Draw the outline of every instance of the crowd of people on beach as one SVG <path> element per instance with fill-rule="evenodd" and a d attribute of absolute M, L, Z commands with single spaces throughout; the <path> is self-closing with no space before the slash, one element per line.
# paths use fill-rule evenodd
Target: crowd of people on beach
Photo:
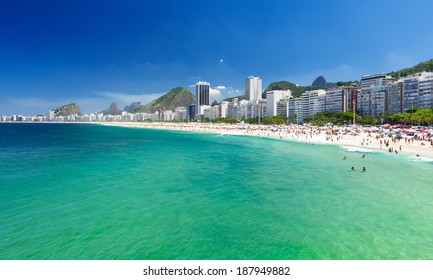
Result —
<path fill-rule="evenodd" d="M 296 125 L 292 124 L 284 125 L 264 125 L 240 123 L 236 124 L 204 123 L 195 122 L 183 123 L 157 122 L 151 122 L 147 123 L 131 123 L 122 125 L 131 126 L 178 130 L 207 133 L 254 136 L 284 140 L 301 141 L 308 143 L 316 143 L 345 145 L 361 147 L 382 150 L 386 149 L 390 153 L 398 154 L 402 151 L 418 157 L 422 154 L 433 159 L 433 130 L 427 130 L 427 128 L 417 127 L 407 127 L 397 126 L 393 127 L 386 125 L 377 127 L 367 126 L 324 126 Z"/>

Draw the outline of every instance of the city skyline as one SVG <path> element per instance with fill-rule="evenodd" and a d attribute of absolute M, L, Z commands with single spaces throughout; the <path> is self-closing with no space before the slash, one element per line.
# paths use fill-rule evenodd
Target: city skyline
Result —
<path fill-rule="evenodd" d="M 243 94 L 245 77 L 253 75 L 262 77 L 264 89 L 272 81 L 285 80 L 308 86 L 319 75 L 325 76 L 328 81 L 359 80 L 363 75 L 386 72 L 412 66 L 432 57 L 430 46 L 433 39 L 423 35 L 430 22 L 429 13 L 433 5 L 430 1 L 415 1 L 408 5 L 401 1 L 390 3 L 366 1 L 355 3 L 340 1 L 298 3 L 251 1 L 247 4 L 222 1 L 212 3 L 195 1 L 144 3 L 130 1 L 119 3 L 100 1 L 83 2 L 71 1 L 35 3 L 27 0 L 1 4 L 0 19 L 0 35 L 3 39 L 0 45 L 0 95 L 2 99 L 0 114 L 40 114 L 70 102 L 77 102 L 86 114 L 107 109 L 111 102 L 117 102 L 122 107 L 136 101 L 146 103 L 178 86 L 186 87 L 193 92 L 195 83 L 200 80 L 210 81 L 210 101 Z M 196 16 L 193 12 L 198 6 L 205 12 Z"/>

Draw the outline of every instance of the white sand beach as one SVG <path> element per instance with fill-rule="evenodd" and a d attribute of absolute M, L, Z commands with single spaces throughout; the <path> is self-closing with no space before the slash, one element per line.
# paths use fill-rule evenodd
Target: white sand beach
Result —
<path fill-rule="evenodd" d="M 363 151 L 367 152 L 373 150 L 405 155 L 416 158 L 420 160 L 433 160 L 433 140 L 429 135 L 419 136 L 411 136 L 403 134 L 397 135 L 386 129 L 378 129 L 374 127 L 350 126 L 344 127 L 340 126 L 326 127 L 319 127 L 295 125 L 263 125 L 241 124 L 194 123 L 179 123 L 157 122 L 146 123 L 132 122 L 114 122 L 110 123 L 102 122 L 98 124 L 107 125 L 144 128 L 176 130 L 204 133 L 208 133 L 252 136 L 310 143 L 338 145 L 349 151 L 354 148 L 358 151 Z"/>

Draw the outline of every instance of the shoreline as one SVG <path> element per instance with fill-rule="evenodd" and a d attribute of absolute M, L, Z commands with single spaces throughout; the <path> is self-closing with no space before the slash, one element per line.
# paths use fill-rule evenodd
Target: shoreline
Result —
<path fill-rule="evenodd" d="M 364 148 L 366 154 L 371 151 L 378 152 L 398 154 L 409 157 L 415 161 L 433 161 L 433 139 L 427 140 L 416 140 L 412 137 L 405 137 L 398 139 L 389 136 L 385 136 L 379 131 L 371 131 L 371 128 L 359 126 L 350 126 L 318 127 L 298 125 L 268 125 L 246 124 L 198 123 L 191 122 L 187 123 L 155 122 L 148 123 L 143 122 L 21 122 L 19 123 L 78 124 L 92 124 L 109 126 L 156 129 L 180 131 L 209 134 L 258 137 L 309 144 L 336 145 L 349 152 L 356 152 L 362 153 Z M 350 151 L 350 148 L 355 148 L 355 150 Z"/>
<path fill-rule="evenodd" d="M 142 128 L 159 129 L 181 131 L 185 131 L 197 133 L 209 133 L 222 135 L 249 136 L 296 142 L 307 144 L 337 145 L 344 149 L 348 147 L 356 148 L 356 151 L 362 153 L 363 148 L 366 152 L 373 151 L 388 153 L 399 154 L 424 161 L 433 161 L 433 145 L 427 140 L 414 140 L 413 137 L 405 137 L 398 139 L 388 136 L 384 137 L 382 133 L 374 132 L 360 126 L 350 127 L 315 127 L 295 125 L 260 125 L 238 124 L 189 123 L 166 123 L 160 122 L 146 123 L 124 122 L 92 122 L 96 124 L 111 126 Z"/>

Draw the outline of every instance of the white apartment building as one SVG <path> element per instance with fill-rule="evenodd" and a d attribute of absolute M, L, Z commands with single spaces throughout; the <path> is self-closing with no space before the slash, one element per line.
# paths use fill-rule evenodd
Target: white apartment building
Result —
<path fill-rule="evenodd" d="M 307 116 L 313 116 L 319 112 L 324 111 L 325 107 L 325 94 L 326 94 L 325 90 L 314 90 L 312 91 L 308 91 L 303 93 L 301 98 L 302 102 L 302 115 L 304 119 Z"/>
<path fill-rule="evenodd" d="M 298 123 L 303 120 L 302 109 L 302 99 L 300 98 L 295 98 L 297 99 L 290 98 L 288 104 L 288 115 L 291 120 L 296 123 Z"/>
<path fill-rule="evenodd" d="M 273 90 L 275 91 L 270 91 L 266 93 L 266 117 L 270 117 L 277 116 L 277 105 L 280 100 L 284 98 L 290 98 L 291 96 L 291 91 L 289 90 L 285 91 L 281 90 Z"/>
<path fill-rule="evenodd" d="M 174 115 L 174 119 L 177 120 L 185 120 L 187 119 L 186 112 L 186 107 L 176 107 L 175 110 Z"/>
<path fill-rule="evenodd" d="M 228 108 L 229 102 L 227 101 L 222 101 L 219 107 L 220 109 L 220 110 L 219 114 L 220 118 L 227 118 L 228 116 Z"/>
<path fill-rule="evenodd" d="M 278 101 L 277 106 L 277 115 L 282 117 L 285 118 L 289 117 L 289 102 L 290 98 L 286 97 Z"/>
<path fill-rule="evenodd" d="M 392 82 L 392 77 L 386 74 L 382 73 L 378 74 L 376 74 L 366 75 L 362 76 L 360 83 L 361 89 L 371 87 L 373 86 L 386 85 L 391 82 Z"/>
<path fill-rule="evenodd" d="M 328 112 L 341 112 L 343 108 L 343 89 L 341 88 L 331 88 L 326 91 L 325 107 L 325 111 Z"/>
<path fill-rule="evenodd" d="M 419 106 L 422 108 L 428 108 L 433 107 L 433 73 L 427 72 L 423 72 L 425 73 L 419 81 Z"/>
<path fill-rule="evenodd" d="M 228 104 L 227 113 L 227 118 L 238 118 L 238 98 L 233 98 L 233 100 Z"/>
<path fill-rule="evenodd" d="M 262 99 L 262 81 L 260 77 L 249 76 L 249 77 L 245 79 L 245 100 L 251 101 L 255 100 L 259 100 Z"/>
<path fill-rule="evenodd" d="M 220 118 L 220 105 L 216 105 L 212 107 L 211 118 L 211 119 L 215 119 Z"/>
<path fill-rule="evenodd" d="M 407 111 L 411 106 L 418 106 L 422 108 L 428 108 L 433 106 L 431 93 L 432 89 L 433 73 L 429 72 L 422 72 L 414 75 L 403 78 L 403 86 L 402 109 L 403 111 Z"/>

